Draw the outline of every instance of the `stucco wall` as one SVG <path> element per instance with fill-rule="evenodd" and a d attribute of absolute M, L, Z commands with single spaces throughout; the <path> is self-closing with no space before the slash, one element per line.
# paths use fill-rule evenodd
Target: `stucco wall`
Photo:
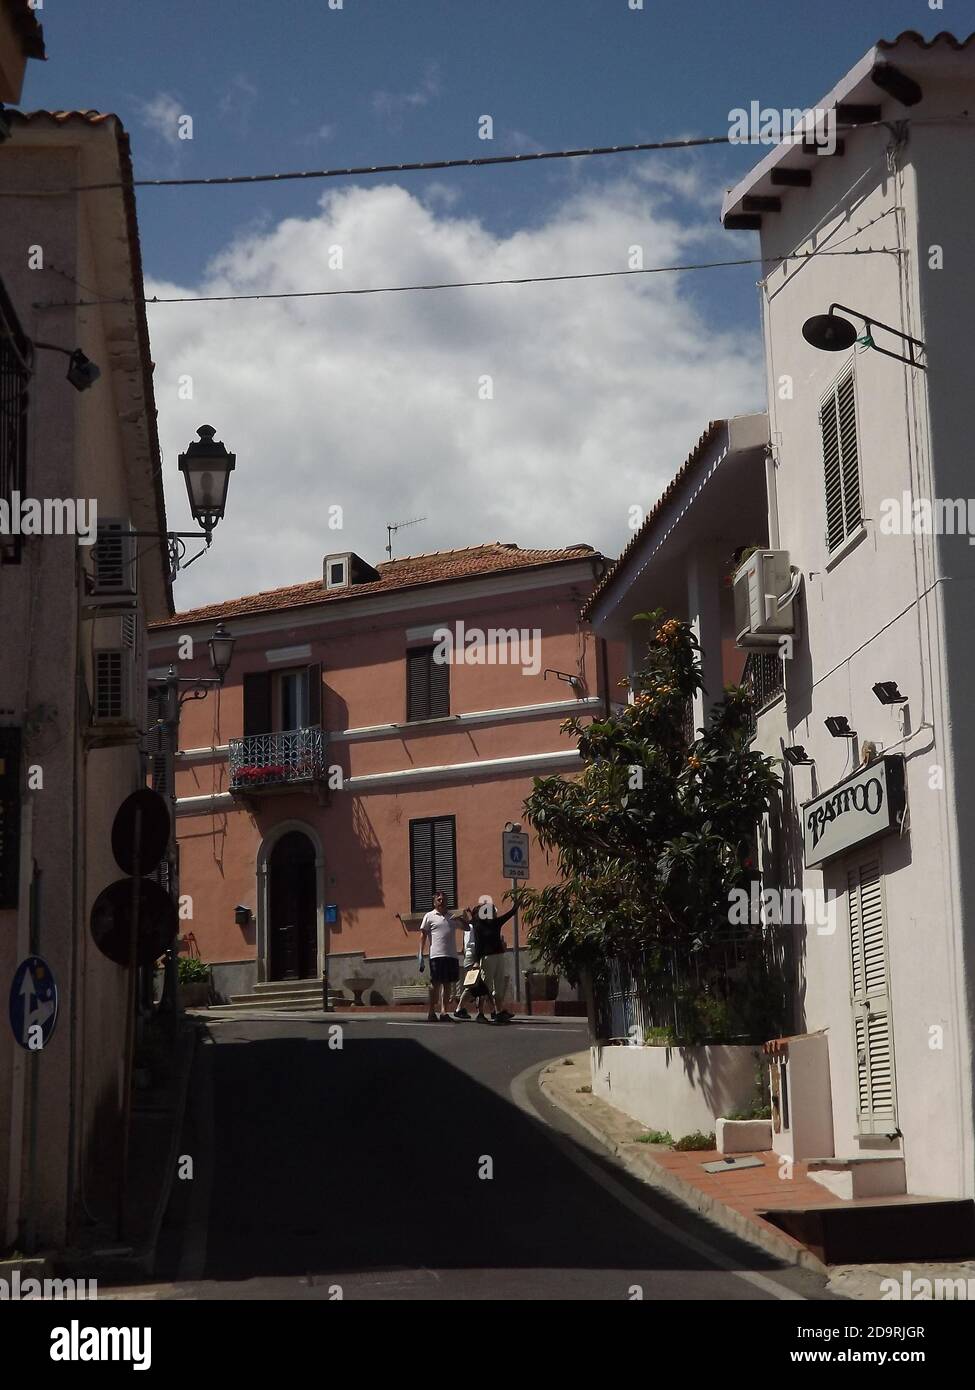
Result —
<path fill-rule="evenodd" d="M 695 1132 L 712 1133 L 716 1119 L 745 1108 L 753 1098 L 759 1055 L 755 1047 L 724 1045 L 693 1047 L 649 1047 L 627 1046 L 601 1047 L 597 1045 L 592 1050 L 592 1092 L 649 1128 L 670 1132 L 675 1140 Z"/>

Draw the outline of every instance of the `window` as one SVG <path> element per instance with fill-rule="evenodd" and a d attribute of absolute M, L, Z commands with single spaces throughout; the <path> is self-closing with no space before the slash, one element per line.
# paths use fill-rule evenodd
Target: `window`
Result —
<path fill-rule="evenodd" d="M 335 560 L 328 560 L 327 565 L 326 587 L 330 589 L 346 586 L 348 582 L 347 571 L 349 561 L 345 558 Z"/>
<path fill-rule="evenodd" d="M 448 716 L 450 712 L 449 683 L 449 662 L 434 660 L 435 646 L 407 650 L 407 722 Z"/>
<path fill-rule="evenodd" d="M 243 732 L 245 737 L 319 726 L 322 721 L 321 693 L 322 663 L 312 663 L 308 666 L 279 672 L 253 672 L 244 674 L 243 682 L 244 724 Z"/>
<path fill-rule="evenodd" d="M 415 913 L 425 913 L 431 909 L 433 892 L 441 890 L 445 895 L 448 908 L 456 908 L 456 842 L 455 819 L 452 815 L 435 818 L 410 821 L 411 910 Z"/>
<path fill-rule="evenodd" d="M 831 553 L 860 528 L 862 522 L 854 374 L 852 366 L 821 402 L 820 421 L 823 444 L 827 550 Z"/>
<path fill-rule="evenodd" d="M 858 1131 L 862 1134 L 889 1134 L 896 1129 L 896 1106 L 885 912 L 879 860 L 873 859 L 851 866 L 847 876 L 851 963 L 851 992 L 856 1070 Z"/>

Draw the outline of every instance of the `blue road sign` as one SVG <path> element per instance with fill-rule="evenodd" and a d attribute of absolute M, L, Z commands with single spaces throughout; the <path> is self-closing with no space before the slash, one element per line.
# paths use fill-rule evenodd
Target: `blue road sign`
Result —
<path fill-rule="evenodd" d="M 25 959 L 15 972 L 10 991 L 9 1014 L 11 1027 L 16 1041 L 26 1049 L 38 1052 L 47 1044 L 55 1028 L 58 1010 L 58 990 L 53 974 L 46 962 L 37 955 Z"/>

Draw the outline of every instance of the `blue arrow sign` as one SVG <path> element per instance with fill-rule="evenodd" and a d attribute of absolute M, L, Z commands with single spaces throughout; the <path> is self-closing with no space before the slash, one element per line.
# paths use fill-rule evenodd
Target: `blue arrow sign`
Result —
<path fill-rule="evenodd" d="M 28 1050 L 39 1051 L 47 1044 L 55 1028 L 58 1010 L 58 991 L 53 974 L 46 962 L 38 956 L 30 956 L 21 963 L 14 975 L 10 990 L 9 1015 L 12 1032 L 17 1043 Z"/>

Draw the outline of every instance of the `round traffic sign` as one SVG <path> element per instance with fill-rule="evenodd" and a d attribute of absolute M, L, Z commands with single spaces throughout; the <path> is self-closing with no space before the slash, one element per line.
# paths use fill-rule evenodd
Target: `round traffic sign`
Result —
<path fill-rule="evenodd" d="M 92 907 L 90 922 L 92 934 L 98 948 L 116 964 L 127 966 L 129 962 L 130 937 L 134 884 L 138 883 L 138 927 L 136 945 L 136 964 L 144 966 L 152 964 L 170 945 L 178 930 L 178 915 L 176 906 L 171 897 L 160 885 L 149 879 L 116 881 L 100 893 Z"/>
<path fill-rule="evenodd" d="M 117 864 L 124 873 L 141 876 L 150 873 L 160 861 L 167 847 L 170 831 L 170 810 L 161 794 L 146 787 L 131 793 L 120 806 L 114 819 L 111 837 L 112 850 Z M 141 813 L 141 823 L 139 827 L 139 853 L 135 853 L 135 838 L 137 813 Z"/>
<path fill-rule="evenodd" d="M 9 1015 L 12 1032 L 19 1045 L 28 1050 L 39 1051 L 47 1044 L 55 1028 L 58 1014 L 58 990 L 53 974 L 46 962 L 38 956 L 30 956 L 21 963 L 13 976 L 9 1001 Z"/>

